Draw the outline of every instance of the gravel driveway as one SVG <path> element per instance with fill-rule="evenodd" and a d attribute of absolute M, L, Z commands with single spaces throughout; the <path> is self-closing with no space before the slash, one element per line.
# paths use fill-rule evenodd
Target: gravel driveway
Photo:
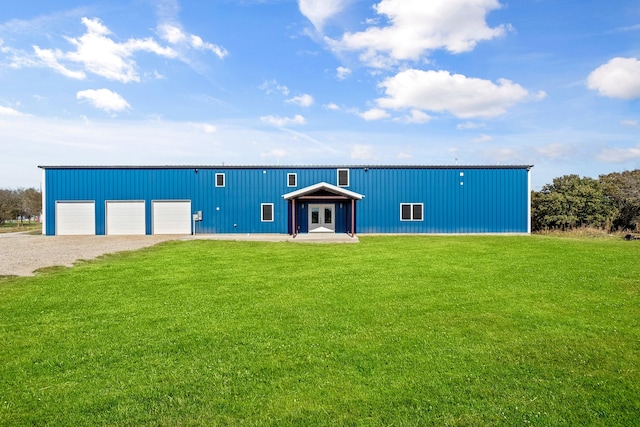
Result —
<path fill-rule="evenodd" d="M 33 275 L 35 270 L 45 267 L 58 266 L 72 266 L 75 261 L 82 259 L 92 259 L 104 254 L 138 249 L 154 245 L 161 242 L 171 240 L 191 240 L 195 239 L 255 241 L 313 243 L 358 243 L 358 238 L 349 236 L 341 233 L 335 234 L 315 234 L 299 235 L 295 238 L 285 234 L 206 234 L 194 236 L 175 236 L 152 235 L 138 236 L 53 236 L 33 235 L 26 233 L 8 233 L 0 235 L 0 276 L 26 276 Z"/>
<path fill-rule="evenodd" d="M 0 276 L 12 275 L 21 276 L 33 275 L 34 271 L 40 268 L 54 266 L 72 266 L 74 262 L 80 259 L 91 259 L 104 254 L 137 249 L 154 245 L 160 242 L 182 238 L 178 236 L 52 236 L 34 235 L 19 233 L 12 233 L 8 234 L 0 234 Z"/>

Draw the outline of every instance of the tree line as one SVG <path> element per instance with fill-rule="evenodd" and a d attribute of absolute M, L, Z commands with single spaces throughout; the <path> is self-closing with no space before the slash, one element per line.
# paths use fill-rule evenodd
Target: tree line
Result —
<path fill-rule="evenodd" d="M 27 189 L 0 189 L 0 225 L 4 224 L 8 221 L 14 220 L 24 222 L 40 216 L 42 209 L 42 196 L 41 192 L 33 188 Z"/>
<path fill-rule="evenodd" d="M 640 169 L 635 170 L 601 175 L 597 179 L 575 175 L 567 175 L 553 179 L 552 183 L 545 185 L 539 192 L 532 191 L 532 231 L 557 230 L 569 230 L 582 227 L 597 228 L 609 231 L 640 231 Z"/>

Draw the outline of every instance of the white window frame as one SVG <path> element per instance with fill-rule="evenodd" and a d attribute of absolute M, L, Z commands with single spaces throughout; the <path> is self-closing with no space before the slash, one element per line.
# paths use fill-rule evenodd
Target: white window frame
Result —
<path fill-rule="evenodd" d="M 350 181 L 350 170 L 345 168 L 341 168 L 343 169 L 337 169 L 337 186 L 342 187 L 349 187 Z M 342 172 L 346 172 L 346 184 L 341 184 L 340 179 L 340 173 Z"/>
<path fill-rule="evenodd" d="M 424 221 L 424 203 L 400 203 L 400 221 L 406 222 L 413 221 Z M 410 219 L 407 219 L 403 218 L 403 207 L 405 206 L 410 206 Z M 418 219 L 414 218 L 414 207 L 416 206 L 420 206 L 421 210 L 421 218 Z"/>
<path fill-rule="evenodd" d="M 215 176 L 215 187 L 217 187 L 221 188 L 226 186 L 226 178 L 225 173 L 216 173 Z M 218 182 L 218 177 L 222 176 L 222 185 L 219 185 Z"/>
<path fill-rule="evenodd" d="M 274 203 L 261 203 L 260 214 L 261 218 L 261 222 L 274 222 L 275 213 L 274 210 Z M 271 219 L 265 219 L 264 214 L 264 209 L 266 206 L 270 206 L 271 210 Z"/>
<path fill-rule="evenodd" d="M 290 187 L 297 187 L 297 173 L 288 173 L 287 176 L 287 186 Z M 292 186 L 290 180 L 292 176 L 294 180 L 294 184 Z"/>

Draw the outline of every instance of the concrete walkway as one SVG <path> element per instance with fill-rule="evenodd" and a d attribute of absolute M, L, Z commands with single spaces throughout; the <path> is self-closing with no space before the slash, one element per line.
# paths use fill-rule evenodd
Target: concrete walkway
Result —
<path fill-rule="evenodd" d="M 352 237 L 344 233 L 312 233 L 298 234 L 295 238 L 287 234 L 199 234 L 192 236 L 186 236 L 180 240 L 193 240 L 197 239 L 210 240 L 224 240 L 247 241 L 289 242 L 300 243 L 358 243 L 359 241 L 357 236 Z"/>

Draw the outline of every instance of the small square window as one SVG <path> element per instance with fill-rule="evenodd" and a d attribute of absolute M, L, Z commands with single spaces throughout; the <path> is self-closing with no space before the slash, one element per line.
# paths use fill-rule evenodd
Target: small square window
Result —
<path fill-rule="evenodd" d="M 338 186 L 342 187 L 346 187 L 349 186 L 349 169 L 338 169 L 337 172 L 337 178 Z"/>
<path fill-rule="evenodd" d="M 423 203 L 402 203 L 400 206 L 400 217 L 401 221 L 423 221 Z"/>
<path fill-rule="evenodd" d="M 290 187 L 296 187 L 297 185 L 297 174 L 295 173 L 289 173 L 287 176 L 287 186 Z"/>
<path fill-rule="evenodd" d="M 274 204 L 272 203 L 265 203 L 261 204 L 261 221 L 264 222 L 273 222 L 274 220 Z"/>
<path fill-rule="evenodd" d="M 223 173 L 216 173 L 215 178 L 215 186 L 218 187 L 225 187 L 225 174 Z"/>

